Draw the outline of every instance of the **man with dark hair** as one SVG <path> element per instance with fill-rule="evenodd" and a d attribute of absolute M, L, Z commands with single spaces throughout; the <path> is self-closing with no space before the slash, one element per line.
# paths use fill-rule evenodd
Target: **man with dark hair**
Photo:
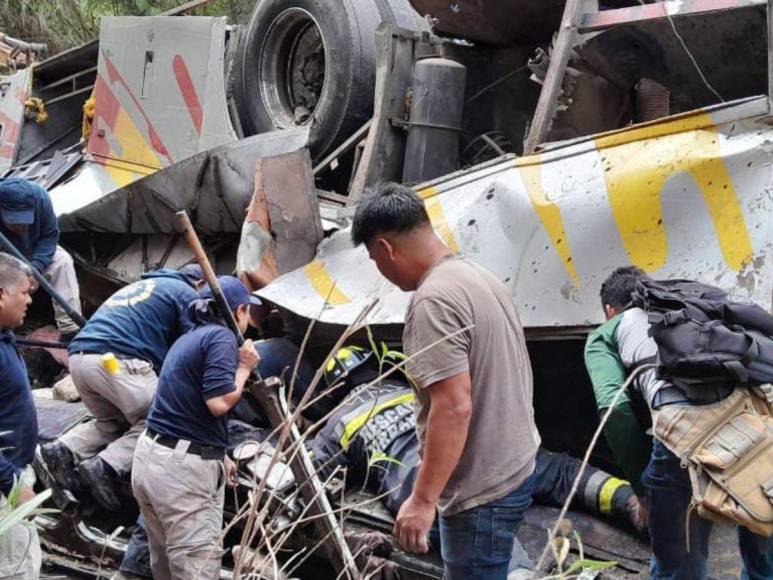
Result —
<path fill-rule="evenodd" d="M 605 435 L 617 460 L 639 496 L 642 507 L 640 519 L 648 522 L 653 552 L 651 575 L 652 579 L 695 580 L 707 578 L 708 547 L 712 523 L 691 512 L 692 491 L 688 473 L 679 459 L 657 439 L 653 442 L 646 434 L 647 424 L 636 417 L 633 405 L 634 397 L 641 400 L 648 414 L 669 405 L 693 405 L 685 393 L 670 383 L 658 378 L 653 368 L 638 374 L 630 390 L 621 394 L 605 426 Z M 647 313 L 642 309 L 631 305 L 636 282 L 648 276 L 636 267 L 622 267 L 612 272 L 601 286 L 601 299 L 607 322 L 590 334 L 585 347 L 585 360 L 600 413 L 604 414 L 629 374 L 640 365 L 653 362 L 659 349 L 649 333 L 650 326 Z M 745 566 L 744 579 L 773 578 L 773 541 L 754 534 L 739 526 L 739 543 Z"/>
<path fill-rule="evenodd" d="M 44 462 L 60 484 L 71 490 L 87 489 L 104 509 L 115 510 L 120 509 L 120 501 L 114 490 L 118 481 L 130 474 L 135 444 L 145 427 L 145 419 L 156 391 L 158 373 L 169 348 L 178 337 L 193 328 L 188 316 L 188 305 L 199 296 L 195 288 L 197 271 L 181 272 L 163 269 L 149 273 L 115 293 L 99 308 L 69 346 L 68 353 L 73 382 L 84 403 L 97 421 L 83 423 L 59 439 L 40 448 Z"/>
<path fill-rule="evenodd" d="M 30 293 L 30 272 L 26 265 L 6 254 L 0 254 L 0 402 L 0 492 L 1 502 L 7 502 L 13 488 L 18 487 L 16 498 L 19 505 L 36 497 L 33 490 L 34 474 L 29 466 L 33 460 L 38 432 L 37 417 L 25 364 L 16 345 L 13 330 L 22 325 L 31 300 Z M 33 526 L 15 526 L 3 540 L 3 547 L 0 551 L 0 577 L 36 578 L 40 567 L 40 552 L 37 534 Z"/>
<path fill-rule="evenodd" d="M 43 188 L 32 182 L 21 178 L 0 178 L 0 229 L 37 270 L 46 275 L 52 285 L 74 311 L 81 314 L 80 294 L 72 258 L 59 244 L 59 231 L 58 222 L 49 195 Z M 57 302 L 53 301 L 54 312 L 57 326 L 60 332 L 71 335 L 78 331 L 78 326 L 66 313 Z M 32 292 L 37 289 L 37 281 L 32 280 Z"/>
<path fill-rule="evenodd" d="M 396 517 L 395 533 L 402 548 L 422 554 L 428 550 L 427 537 L 438 509 L 440 516 L 441 553 L 447 578 L 505 578 L 518 525 L 531 501 L 536 455 L 540 440 L 535 424 L 532 403 L 532 375 L 523 330 L 512 299 L 504 285 L 485 269 L 451 252 L 434 233 L 422 200 L 410 188 L 388 183 L 369 193 L 357 207 L 351 234 L 354 245 L 364 244 L 380 272 L 403 291 L 415 291 L 406 315 L 403 344 L 410 361 L 407 367 L 415 384 L 418 404 L 417 430 L 423 454 L 413 489 Z M 470 546 L 471 535 L 481 539 Z"/>

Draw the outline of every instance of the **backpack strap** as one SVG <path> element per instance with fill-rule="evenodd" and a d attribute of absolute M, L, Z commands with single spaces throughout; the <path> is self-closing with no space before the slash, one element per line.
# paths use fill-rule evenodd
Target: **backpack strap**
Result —
<path fill-rule="evenodd" d="M 759 357 L 759 345 L 755 337 L 748 335 L 751 341 L 750 346 L 741 358 L 737 360 L 724 362 L 723 365 L 726 369 L 742 383 L 748 383 L 749 379 L 749 375 L 748 366 Z"/>

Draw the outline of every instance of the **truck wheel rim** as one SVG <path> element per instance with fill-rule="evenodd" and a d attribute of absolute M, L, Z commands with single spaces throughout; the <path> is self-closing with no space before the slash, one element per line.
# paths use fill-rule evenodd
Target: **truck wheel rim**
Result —
<path fill-rule="evenodd" d="M 326 74 L 326 46 L 322 32 L 316 20 L 307 11 L 297 8 L 291 8 L 278 15 L 271 24 L 261 46 L 259 62 L 261 99 L 276 128 L 309 124 L 313 122 L 315 112 L 323 98 Z"/>

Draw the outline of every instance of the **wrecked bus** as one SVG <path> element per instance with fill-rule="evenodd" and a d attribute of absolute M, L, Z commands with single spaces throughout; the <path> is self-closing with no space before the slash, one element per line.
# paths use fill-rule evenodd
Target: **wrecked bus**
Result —
<path fill-rule="evenodd" d="M 770 143 L 766 2 L 756 1 L 611 3 L 586 14 L 565 14 L 563 2 L 540 3 L 537 21 L 503 17 L 530 3 L 497 3 L 497 10 L 416 0 L 410 22 L 386 18 L 367 3 L 332 10 L 372 11 L 361 36 L 360 68 L 351 71 L 338 43 L 352 41 L 325 34 L 329 22 L 297 2 L 258 2 L 251 23 L 238 30 L 221 20 L 178 17 L 104 19 L 100 42 L 49 59 L 5 83 L 3 107 L 13 105 L 20 130 L 2 133 L 11 173 L 37 180 L 50 189 L 62 225 L 64 244 L 74 251 L 88 298 L 99 304 L 109 282 L 119 285 L 154 267 L 175 266 L 191 259 L 172 219 L 177 208 L 188 209 L 222 272 L 236 267 L 297 329 L 316 319 L 315 343 L 325 346 L 376 296 L 380 299 L 368 322 L 379 340 L 396 344 L 407 298 L 380 278 L 362 250 L 351 249 L 346 230 L 353 206 L 369 185 L 386 179 L 417 183 L 437 231 L 451 248 L 464 252 L 498 275 L 511 289 L 525 325 L 534 368 L 536 415 L 547 447 L 582 454 L 597 422 L 590 386 L 582 365 L 582 346 L 587 330 L 602 320 L 597 288 L 609 269 L 630 262 L 657 276 L 699 278 L 771 308 Z M 87 568 L 109 552 L 115 563 L 122 546 L 120 537 L 110 538 L 111 527 L 75 512 L 69 524 L 47 534 L 54 552 Z M 647 569 L 648 552 L 641 542 L 590 519 L 582 531 L 588 553 L 619 564 L 607 577 L 635 575 Z M 339 101 L 321 106 L 342 70 L 365 97 L 364 114 L 347 116 Z M 24 90 L 43 96 L 52 120 L 57 107 L 74 102 L 59 133 L 18 106 Z M 281 108 L 266 127 L 244 131 L 251 110 L 243 101 L 246 94 Z M 288 51 L 250 72 L 256 85 L 222 82 L 249 68 L 271 38 Z M 525 546 L 542 546 L 550 510 L 527 521 Z M 369 507 L 350 518 L 370 528 L 389 530 L 389 517 Z M 84 416 L 71 404 L 48 433 L 51 438 Z M 324 112 L 348 120 L 343 134 L 329 135 Z M 601 445 L 593 462 L 615 472 L 610 453 Z M 534 130 L 540 147 L 528 156 L 521 140 Z M 409 558 L 402 565 L 430 576 L 438 572 Z M 87 112 L 85 136 L 81 104 L 95 94 Z M 267 21 L 276 22 L 272 32 L 256 33 Z M 438 159 L 430 144 L 451 153 Z M 412 30 L 378 25 L 382 19 Z M 725 542 L 725 555 L 734 553 L 733 540 Z M 720 566 L 738 566 L 730 559 L 718 558 Z M 456 89 L 437 96 L 450 81 Z"/>

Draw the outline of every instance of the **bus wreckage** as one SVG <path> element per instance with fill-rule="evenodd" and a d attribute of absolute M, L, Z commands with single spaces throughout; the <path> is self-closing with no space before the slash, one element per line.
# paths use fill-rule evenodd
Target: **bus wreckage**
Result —
<path fill-rule="evenodd" d="M 370 185 L 390 179 L 416 185 L 438 234 L 452 250 L 466 254 L 496 274 L 510 288 L 526 328 L 535 381 L 535 411 L 546 448 L 582 457 L 598 422 L 591 388 L 581 357 L 587 331 L 602 320 L 597 295 L 600 282 L 616 266 L 631 263 L 658 277 L 695 277 L 771 309 L 773 300 L 772 161 L 767 2 L 756 0 L 694 0 L 687 2 L 604 2 L 593 8 L 578 2 L 508 2 L 491 9 L 423 0 L 356 3 L 354 7 L 327 1 L 329 15 L 298 0 L 260 0 L 249 23 L 233 27 L 221 18 L 174 16 L 103 19 L 99 40 L 21 69 L 0 81 L 0 166 L 7 174 L 35 180 L 50 191 L 67 247 L 75 257 L 87 306 L 96 307 L 113 289 L 156 267 L 176 267 L 192 260 L 173 215 L 187 209 L 219 272 L 236 271 L 280 313 L 286 336 L 297 341 L 314 320 L 307 355 L 318 365 L 347 326 L 365 322 L 376 339 L 398 349 L 407 296 L 381 278 L 364 250 L 352 248 L 347 230 L 354 206 Z M 126 514 L 100 514 L 66 492 L 54 493 L 61 514 L 39 517 L 48 560 L 88 574 L 119 565 L 128 535 L 114 530 L 133 524 L 137 510 L 127 502 Z M 602 577 L 623 579 L 647 573 L 650 550 L 631 527 L 572 507 L 571 518 L 588 557 L 617 564 Z M 371 491 L 347 490 L 333 480 L 327 490 L 346 530 L 390 532 L 392 517 Z M 265 480 L 279 500 L 274 520 L 281 523 L 299 513 L 298 481 L 253 467 L 245 470 L 239 493 L 243 502 L 255 481 Z M 38 400 L 42 442 L 52 440 L 89 416 L 78 402 L 50 401 L 42 388 Z M 532 509 L 518 538 L 532 558 L 538 555 L 558 508 L 539 504 Z M 437 556 L 418 557 L 387 549 L 385 557 L 409 577 L 440 577 Z M 737 575 L 734 541 L 722 531 L 712 548 L 716 575 Z M 620 473 L 604 443 L 592 455 L 593 465 Z M 291 543 L 297 551 L 313 534 L 314 523 L 301 526 Z M 331 17 L 344 26 L 333 34 Z"/>

